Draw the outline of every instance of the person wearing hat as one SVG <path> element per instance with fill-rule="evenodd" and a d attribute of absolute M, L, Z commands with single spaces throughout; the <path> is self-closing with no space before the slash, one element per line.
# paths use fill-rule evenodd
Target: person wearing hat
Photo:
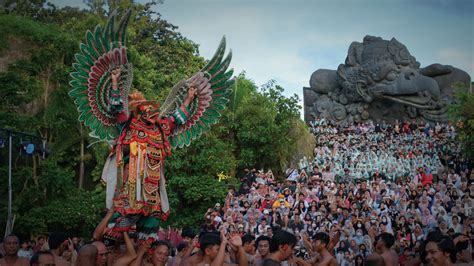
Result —
<path fill-rule="evenodd" d="M 276 209 L 279 208 L 285 207 L 286 208 L 290 208 L 290 205 L 288 201 L 286 201 L 285 196 L 283 194 L 279 194 L 278 196 L 278 200 L 277 200 L 273 203 L 272 207 Z"/>

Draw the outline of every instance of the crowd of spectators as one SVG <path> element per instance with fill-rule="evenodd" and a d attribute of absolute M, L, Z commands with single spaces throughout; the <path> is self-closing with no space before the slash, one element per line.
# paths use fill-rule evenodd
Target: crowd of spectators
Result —
<path fill-rule="evenodd" d="M 323 120 L 316 120 L 310 125 L 317 141 L 313 159 L 302 158 L 298 164 L 288 169 L 283 182 L 277 182 L 271 171 L 247 170 L 242 179 L 242 186 L 236 191 L 230 190 L 225 203 L 218 203 L 206 213 L 207 222 L 201 230 L 214 230 L 222 227 L 231 232 L 236 231 L 243 235 L 250 235 L 257 239 L 264 236 L 271 238 L 277 230 L 284 230 L 296 235 L 295 256 L 309 261 L 318 259 L 318 254 L 315 250 L 314 239 L 319 233 L 326 233 L 331 239 L 328 249 L 339 265 L 364 265 L 369 255 L 381 253 L 376 243 L 385 242 L 401 265 L 420 263 L 425 247 L 424 243 L 430 233 L 432 238 L 446 237 L 457 246 L 457 263 L 472 263 L 472 243 L 474 239 L 474 185 L 471 175 L 472 166 L 469 161 L 462 157 L 461 148 L 455 139 L 455 131 L 452 125 L 438 123 L 434 125 L 409 121 L 391 124 L 370 122 L 343 126 L 333 125 Z M 390 234 L 394 240 L 377 241 L 377 237 L 385 236 Z M 250 254 L 260 257 L 258 252 Z"/>
<path fill-rule="evenodd" d="M 76 237 L 68 240 L 62 235 L 50 235 L 47 239 L 39 237 L 38 242 L 20 242 L 16 236 L 8 236 L 3 242 L 4 256 L 0 261 L 1 265 L 102 265 L 359 265 L 473 265 L 474 223 L 474 186 L 471 162 L 462 157 L 461 148 L 455 139 L 456 132 L 450 124 L 438 124 L 433 125 L 408 121 L 393 124 L 369 122 L 342 126 L 331 124 L 323 120 L 314 120 L 310 125 L 317 143 L 312 157 L 304 157 L 297 163 L 288 168 L 283 177 L 275 177 L 271 170 L 245 169 L 238 189 L 230 189 L 224 202 L 217 203 L 204 214 L 203 223 L 199 230 L 160 229 L 159 235 L 162 240 L 150 246 L 139 246 L 124 232 L 125 244 L 108 250 L 100 240 L 101 235 L 94 234 L 95 242 L 85 243 Z M 105 226 L 113 212 L 108 212 L 101 224 Z M 99 224 L 97 231 L 104 231 Z"/>

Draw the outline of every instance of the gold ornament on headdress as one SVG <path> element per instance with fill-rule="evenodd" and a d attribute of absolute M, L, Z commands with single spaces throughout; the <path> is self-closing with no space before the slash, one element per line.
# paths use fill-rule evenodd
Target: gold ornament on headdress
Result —
<path fill-rule="evenodd" d="M 133 90 L 128 96 L 129 100 L 129 110 L 132 111 L 136 111 L 138 107 L 139 106 L 143 106 L 148 105 L 154 109 L 156 109 L 160 106 L 159 102 L 152 100 L 148 100 L 144 97 L 143 93 L 137 90 Z"/>

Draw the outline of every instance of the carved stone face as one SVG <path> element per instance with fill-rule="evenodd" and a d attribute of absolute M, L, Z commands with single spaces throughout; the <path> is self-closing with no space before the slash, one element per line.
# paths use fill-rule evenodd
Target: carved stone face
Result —
<path fill-rule="evenodd" d="M 421 75 L 419 69 L 419 63 L 411 56 L 406 47 L 395 39 L 387 41 L 375 37 L 367 36 L 362 44 L 358 43 L 353 43 L 350 48 L 348 56 L 346 60 L 346 64 L 339 67 L 338 72 L 339 78 L 343 83 L 343 87 L 346 91 L 351 90 L 357 93 L 354 98 L 367 102 L 371 102 L 377 99 L 385 99 L 422 109 L 433 109 L 436 101 L 440 98 L 440 90 L 436 81 L 430 77 Z"/>
<path fill-rule="evenodd" d="M 317 100 L 318 105 L 317 106 L 317 110 L 322 116 L 332 120 L 339 121 L 345 119 L 346 115 L 346 111 L 345 107 L 340 104 L 339 104 L 332 102 L 330 98 L 326 96 L 323 96 Z"/>

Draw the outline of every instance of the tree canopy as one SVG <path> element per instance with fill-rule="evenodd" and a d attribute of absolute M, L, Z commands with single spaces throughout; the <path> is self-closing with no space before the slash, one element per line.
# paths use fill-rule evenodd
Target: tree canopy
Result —
<path fill-rule="evenodd" d="M 470 92 L 463 84 L 457 84 L 455 87 L 455 93 L 456 103 L 450 106 L 449 113 L 451 121 L 456 127 L 457 133 L 457 139 L 462 143 L 462 147 L 463 151 L 469 159 L 474 159 L 474 94 Z"/>

